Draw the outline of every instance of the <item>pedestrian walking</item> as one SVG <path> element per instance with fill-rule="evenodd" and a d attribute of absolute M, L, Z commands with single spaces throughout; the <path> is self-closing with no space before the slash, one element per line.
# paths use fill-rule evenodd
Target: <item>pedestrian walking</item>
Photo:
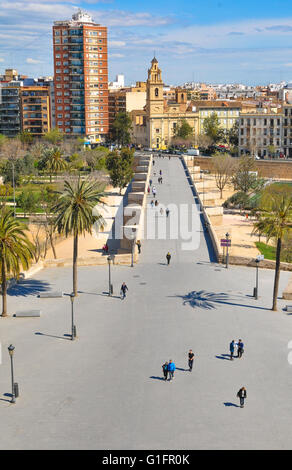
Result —
<path fill-rule="evenodd" d="M 174 372 L 176 368 L 175 364 L 170 358 L 168 366 L 169 381 L 171 381 L 174 377 Z"/>
<path fill-rule="evenodd" d="M 138 239 L 136 243 L 138 248 L 138 252 L 140 255 L 141 251 L 141 241 L 139 240 Z"/>
<path fill-rule="evenodd" d="M 168 371 L 168 362 L 165 362 L 162 366 L 163 373 L 164 377 L 164 380 L 167 381 Z"/>
<path fill-rule="evenodd" d="M 235 340 L 232 340 L 232 341 L 229 346 L 230 354 L 230 360 L 233 360 L 235 345 Z"/>
<path fill-rule="evenodd" d="M 158 200 L 155 200 L 155 207 L 159 206 L 158 205 Z"/>
<path fill-rule="evenodd" d="M 168 217 L 170 212 L 168 208 L 166 210 L 166 217 Z"/>
<path fill-rule="evenodd" d="M 161 206 L 160 211 L 160 213 L 163 217 L 163 208 Z"/>
<path fill-rule="evenodd" d="M 154 198 L 156 195 L 156 191 L 157 193 L 156 189 L 155 185 L 154 187 L 153 185 L 152 191 Z"/>
<path fill-rule="evenodd" d="M 243 353 L 244 353 L 244 345 L 241 339 L 239 339 L 238 344 L 238 352 L 237 357 L 240 358 L 241 358 Z"/>
<path fill-rule="evenodd" d="M 149 184 L 147 190 L 148 194 L 150 194 L 150 186 Z"/>
<path fill-rule="evenodd" d="M 124 283 L 126 282 L 123 282 L 121 288 L 121 299 L 123 300 L 126 296 L 126 291 L 128 291 L 128 288 L 126 284 Z"/>
<path fill-rule="evenodd" d="M 244 406 L 244 401 L 247 397 L 247 392 L 245 387 L 242 387 L 237 393 L 237 397 L 239 397 L 240 401 L 240 407 L 243 408 Z"/>
<path fill-rule="evenodd" d="M 150 188 L 152 185 L 152 179 L 149 180 Z"/>
<path fill-rule="evenodd" d="M 152 209 L 154 205 L 154 201 L 152 200 L 151 200 L 151 204 L 150 202 Z"/>
<path fill-rule="evenodd" d="M 153 167 L 155 165 L 155 161 L 153 157 Z"/>
<path fill-rule="evenodd" d="M 163 178 L 161 176 L 160 178 L 160 184 L 164 183 L 163 182 Z"/>
<path fill-rule="evenodd" d="M 160 177 L 162 174 L 162 170 L 159 170 Z"/>
<path fill-rule="evenodd" d="M 167 261 L 167 265 L 171 264 L 170 263 L 171 255 L 169 251 L 166 256 Z"/>
<path fill-rule="evenodd" d="M 193 349 L 190 349 L 188 355 L 188 360 L 189 370 L 191 373 L 193 366 L 194 358 L 194 354 L 192 350 Z"/>

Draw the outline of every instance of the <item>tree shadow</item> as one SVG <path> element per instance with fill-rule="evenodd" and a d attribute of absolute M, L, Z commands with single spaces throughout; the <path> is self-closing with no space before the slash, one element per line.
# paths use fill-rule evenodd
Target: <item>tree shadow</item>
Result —
<path fill-rule="evenodd" d="M 41 293 L 46 292 L 50 290 L 49 286 L 51 285 L 46 281 L 31 279 L 25 279 L 20 281 L 16 284 L 15 285 L 10 287 L 7 292 L 9 296 L 14 296 L 16 297 L 21 296 L 26 297 L 32 295 L 37 295 Z"/>
<path fill-rule="evenodd" d="M 197 307 L 202 309 L 209 310 L 215 309 L 217 308 L 216 304 L 228 305 L 233 306 L 250 308 L 264 310 L 266 311 L 270 309 L 266 308 L 247 304 L 237 303 L 228 300 L 236 300 L 227 294 L 223 292 L 219 293 L 209 292 L 202 290 L 199 291 L 192 291 L 185 295 L 181 295 L 171 296 L 169 297 L 175 297 L 183 299 L 183 305 L 189 305 L 193 308 Z"/>
<path fill-rule="evenodd" d="M 229 402 L 224 402 L 224 406 L 229 407 L 241 407 L 239 405 Z"/>

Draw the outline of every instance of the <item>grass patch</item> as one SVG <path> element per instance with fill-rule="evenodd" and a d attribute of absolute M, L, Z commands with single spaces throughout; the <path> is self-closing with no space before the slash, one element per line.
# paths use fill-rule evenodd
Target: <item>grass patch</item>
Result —
<path fill-rule="evenodd" d="M 262 242 L 255 242 L 256 246 L 262 255 L 264 255 L 265 259 L 274 260 L 276 259 L 276 248 L 270 245 L 268 245 Z"/>

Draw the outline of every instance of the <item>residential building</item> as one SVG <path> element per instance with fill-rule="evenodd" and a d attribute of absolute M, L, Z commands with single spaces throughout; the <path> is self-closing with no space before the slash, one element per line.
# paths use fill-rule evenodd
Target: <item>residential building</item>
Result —
<path fill-rule="evenodd" d="M 79 10 L 69 21 L 55 21 L 53 28 L 54 56 L 55 86 L 55 112 L 56 126 L 63 132 L 68 135 L 87 137 L 92 143 L 104 141 L 109 129 L 108 110 L 108 60 L 107 37 L 107 28 L 95 23 L 88 14 Z"/>
<path fill-rule="evenodd" d="M 125 89 L 117 90 L 114 91 L 112 90 L 109 91 L 109 123 L 110 131 L 114 121 L 116 117 L 119 112 L 130 112 L 134 110 L 141 110 L 145 107 L 146 103 L 146 91 L 140 91 L 141 88 L 138 86 Z"/>
<path fill-rule="evenodd" d="M 51 127 L 50 122 L 50 90 L 48 86 L 39 86 L 25 86 L 21 88 L 21 108 L 22 130 L 30 133 L 34 136 L 39 137 L 49 131 Z"/>
<path fill-rule="evenodd" d="M 0 82 L 0 134 L 3 134 L 9 137 L 14 137 L 21 132 L 21 108 L 20 87 L 21 83 L 16 81 L 12 81 L 8 83 Z"/>
<path fill-rule="evenodd" d="M 282 139 L 282 135 L 283 115 L 281 110 L 275 108 L 273 109 L 263 108 L 265 109 L 259 109 L 255 112 L 245 113 L 240 113 L 239 126 L 239 154 L 243 154 L 249 152 L 262 158 L 266 156 L 271 156 L 272 152 L 276 156 L 283 152 Z"/>
<path fill-rule="evenodd" d="M 282 133 L 283 149 L 284 155 L 288 158 L 292 158 L 292 102 L 291 104 L 285 103 L 283 106 L 283 126 Z"/>
<path fill-rule="evenodd" d="M 116 81 L 111 82 L 110 81 L 108 86 L 109 90 L 115 90 L 120 89 L 125 87 L 125 78 L 123 74 L 118 74 L 116 77 Z"/>

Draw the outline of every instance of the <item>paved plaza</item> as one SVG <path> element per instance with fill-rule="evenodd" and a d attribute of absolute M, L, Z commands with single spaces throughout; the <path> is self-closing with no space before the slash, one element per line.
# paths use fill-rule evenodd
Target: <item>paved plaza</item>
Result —
<path fill-rule="evenodd" d="M 199 226 L 200 246 L 195 252 L 182 250 L 182 240 L 143 240 L 140 262 L 135 267 L 117 266 L 112 267 L 113 297 L 108 297 L 108 266 L 79 267 L 79 295 L 75 301 L 76 322 L 78 339 L 70 342 L 71 320 L 70 299 L 66 296 L 59 299 L 39 299 L 36 295 L 47 290 L 62 290 L 69 294 L 72 289 L 72 268 L 53 268 L 44 270 L 10 290 L 8 305 L 11 313 L 23 308 L 41 308 L 41 318 L 16 318 L 0 319 L 0 338 L 2 345 L 2 364 L 0 368 L 0 449 L 287 449 L 292 447 L 292 366 L 288 362 L 288 343 L 292 338 L 292 317 L 282 310 L 287 302 L 280 300 L 278 313 L 271 311 L 274 271 L 260 269 L 259 300 L 255 301 L 252 296 L 255 279 L 255 269 L 230 266 L 228 270 L 214 262 L 209 239 Z M 159 201 L 165 204 L 195 203 L 180 159 L 156 159 L 154 180 Z M 7 348 L 11 342 L 15 345 L 15 380 L 19 383 L 20 395 L 15 405 L 10 404 L 10 366 Z M 228 360 L 229 342 L 243 338 L 245 352 L 242 359 Z M 173 382 L 162 381 L 162 364 L 170 358 L 175 362 L 177 368 Z M 248 396 L 245 408 L 241 410 L 236 394 L 241 386 L 246 386 Z M 187 371 L 187 353 L 190 348 L 195 352 L 194 372 Z M 125 300 L 119 298 L 120 286 L 124 280 L 130 289 Z M 290 273 L 282 272 L 280 284 L 280 294 L 287 283 Z M 158 169 L 163 171 L 163 186 L 157 183 Z M 171 263 L 167 267 L 165 256 L 168 250 L 172 255 Z"/>

